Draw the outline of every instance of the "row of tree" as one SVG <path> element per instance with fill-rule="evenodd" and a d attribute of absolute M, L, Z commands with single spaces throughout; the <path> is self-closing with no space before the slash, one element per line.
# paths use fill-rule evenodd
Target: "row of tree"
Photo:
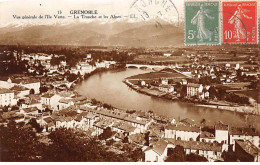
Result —
<path fill-rule="evenodd" d="M 72 130 L 62 129 L 58 129 L 50 133 L 47 138 L 41 138 L 37 136 L 35 130 L 30 126 L 22 124 L 17 124 L 13 121 L 9 122 L 7 127 L 0 126 L 0 156 L 1 161 L 56 161 L 67 161 L 72 162 L 76 161 L 101 162 L 111 162 L 109 161 L 118 162 L 125 161 L 127 158 L 123 156 L 107 150 L 103 148 L 105 147 L 97 139 L 85 136 Z M 34 123 L 30 123 L 33 125 Z"/>

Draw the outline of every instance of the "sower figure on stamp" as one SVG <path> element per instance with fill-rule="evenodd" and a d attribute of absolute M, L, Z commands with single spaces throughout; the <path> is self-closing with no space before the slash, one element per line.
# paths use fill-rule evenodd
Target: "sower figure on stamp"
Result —
<path fill-rule="evenodd" d="M 206 17 L 210 19 L 214 19 L 215 18 L 209 15 L 209 10 L 205 9 L 207 10 L 205 10 L 202 4 L 200 7 L 200 9 L 194 17 L 192 18 L 191 23 L 195 25 L 197 24 L 197 31 L 198 29 L 197 38 L 201 41 L 206 40 L 204 39 L 209 39 L 209 41 L 211 41 L 211 37 L 213 33 L 214 32 L 212 32 L 205 27 L 205 23 Z"/>
<path fill-rule="evenodd" d="M 242 21 L 243 17 L 248 18 L 246 19 L 251 19 L 253 18 L 248 16 L 244 13 L 248 11 L 243 9 L 242 9 L 240 4 L 239 4 L 236 11 L 235 12 L 232 16 L 228 21 L 228 23 L 236 25 L 234 26 L 236 33 L 235 39 L 236 37 L 238 42 L 239 40 L 240 42 L 240 38 L 244 39 L 246 38 L 246 34 L 245 30 L 246 30 L 243 25 Z M 241 38 L 240 36 L 241 33 Z"/>

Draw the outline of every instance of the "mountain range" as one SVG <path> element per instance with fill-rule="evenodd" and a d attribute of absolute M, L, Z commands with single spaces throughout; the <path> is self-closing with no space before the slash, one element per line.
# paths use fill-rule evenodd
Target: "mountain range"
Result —
<path fill-rule="evenodd" d="M 88 46 L 117 46 L 140 47 L 183 46 L 184 40 L 184 27 L 183 22 L 177 24 L 171 24 L 165 21 L 152 19 L 148 21 L 132 22 L 123 21 L 102 23 L 104 22 L 95 21 L 88 23 L 75 22 L 70 24 L 61 24 L 39 25 L 11 25 L 0 28 L 0 45 L 14 45 L 18 44 L 23 45 L 65 45 Z"/>

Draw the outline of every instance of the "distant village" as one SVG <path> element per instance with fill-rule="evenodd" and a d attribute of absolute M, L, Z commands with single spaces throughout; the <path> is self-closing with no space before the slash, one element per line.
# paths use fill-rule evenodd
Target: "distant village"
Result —
<path fill-rule="evenodd" d="M 157 115 L 152 112 L 144 112 L 132 110 L 122 110 L 94 99 L 79 95 L 74 89 L 76 83 L 96 72 L 116 68 L 120 63 L 115 60 L 94 61 L 91 53 L 87 54 L 72 67 L 68 67 L 68 62 L 65 56 L 45 53 L 26 53 L 13 51 L 14 59 L 2 61 L 7 66 L 12 61 L 27 61 L 24 73 L 5 76 L 0 76 L 0 89 L 1 125 L 6 126 L 11 119 L 18 123 L 27 123 L 33 119 L 39 124 L 42 130 L 39 134 L 46 135 L 58 128 L 74 129 L 83 131 L 90 136 L 99 136 L 105 132 L 110 131 L 111 135 L 102 141 L 112 141 L 128 143 L 141 148 L 145 155 L 142 161 L 149 162 L 164 162 L 176 146 L 183 146 L 186 155 L 193 153 L 204 157 L 209 161 L 224 161 L 222 154 L 231 151 L 235 153 L 245 155 L 248 161 L 260 162 L 259 138 L 260 134 L 254 127 L 243 128 L 233 127 L 220 122 L 208 127 L 203 120 L 199 125 L 187 118 L 181 120 Z M 256 89 L 255 82 L 259 82 L 259 66 L 254 63 L 256 56 L 247 55 L 253 63 L 219 62 L 222 56 L 213 56 L 208 52 L 195 52 L 188 50 L 182 55 L 189 59 L 190 64 L 171 64 L 158 70 L 154 69 L 155 78 L 146 74 L 149 78 L 138 77 L 126 78 L 127 84 L 146 94 L 166 96 L 171 99 L 182 98 L 192 101 L 198 102 L 220 108 L 230 106 L 236 107 L 236 111 L 245 113 L 260 114 L 259 103 L 256 99 L 240 94 L 229 95 L 230 92 L 241 90 Z M 226 101 L 217 99 L 222 94 L 219 89 L 225 89 Z M 172 53 L 163 53 L 162 58 L 172 57 Z M 203 59 L 214 60 L 215 62 L 203 64 Z M 247 111 L 239 109 L 239 107 L 247 107 Z M 237 97 L 238 101 L 231 99 Z M 236 54 L 236 58 L 242 57 Z M 144 66 L 148 63 L 139 64 Z M 132 64 L 128 66 L 139 66 Z M 11 53 L 7 51 L 5 54 Z"/>

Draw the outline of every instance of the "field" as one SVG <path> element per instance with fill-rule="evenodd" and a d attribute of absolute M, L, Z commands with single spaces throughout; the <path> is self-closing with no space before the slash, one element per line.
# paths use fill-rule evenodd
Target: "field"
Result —
<path fill-rule="evenodd" d="M 149 62 L 147 63 L 152 62 L 162 62 L 177 63 L 186 63 L 190 61 L 187 57 L 183 56 L 172 56 L 168 57 L 162 56 L 155 56 L 145 55 L 141 55 L 137 57 L 133 60 L 140 62 L 145 62 L 145 63 Z"/>
<path fill-rule="evenodd" d="M 186 78 L 185 76 L 181 74 L 174 71 L 172 72 L 164 72 L 161 71 L 157 72 L 153 72 L 142 74 L 135 75 L 127 78 L 128 79 L 147 79 L 145 80 L 150 79 L 158 79 L 163 77 L 164 78 L 174 79 L 179 78 Z"/>

